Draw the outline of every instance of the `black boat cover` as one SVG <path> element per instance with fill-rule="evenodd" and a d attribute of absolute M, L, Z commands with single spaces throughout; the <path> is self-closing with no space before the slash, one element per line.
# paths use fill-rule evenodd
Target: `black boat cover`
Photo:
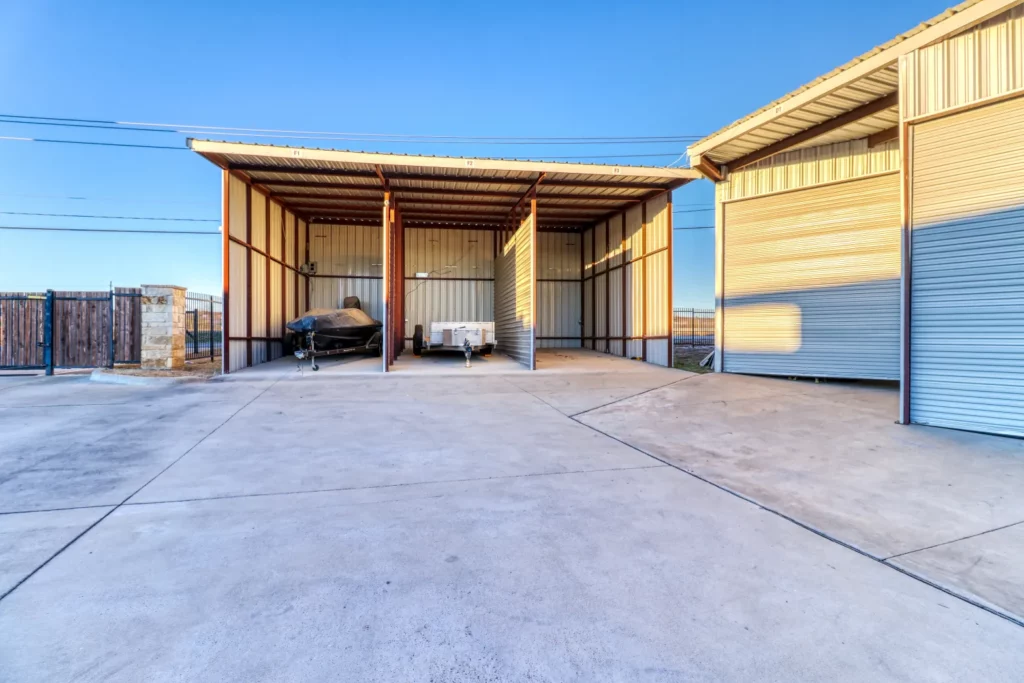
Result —
<path fill-rule="evenodd" d="M 307 311 L 300 317 L 287 323 L 285 327 L 295 332 L 304 334 L 310 332 L 320 333 L 347 328 L 359 328 L 375 326 L 380 326 L 380 324 L 359 308 L 327 309 L 318 308 Z"/>

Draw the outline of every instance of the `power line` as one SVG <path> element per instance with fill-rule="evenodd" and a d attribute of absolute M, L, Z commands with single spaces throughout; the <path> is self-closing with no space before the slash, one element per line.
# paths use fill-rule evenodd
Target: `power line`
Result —
<path fill-rule="evenodd" d="M 185 147 L 103 142 L 57 139 L 46 139 L 8 136 L 0 136 L 0 140 L 13 141 L 52 143 L 103 146 L 116 147 L 190 151 Z M 540 159 L 533 157 L 510 157 L 510 159 L 528 161 L 590 159 L 614 159 L 659 157 L 676 156 L 674 152 L 668 153 L 636 154 L 592 155 L 546 156 Z"/>
<path fill-rule="evenodd" d="M 30 193 L 10 193 L 0 192 L 0 197 L 9 197 L 39 199 L 64 200 L 87 201 L 116 201 L 120 202 L 125 201 L 125 197 L 93 197 L 61 195 Z M 209 206 L 211 202 L 201 202 L 182 200 L 169 201 L 139 200 L 129 199 L 127 203 L 138 204 L 167 205 L 179 206 L 184 205 Z"/>
<path fill-rule="evenodd" d="M 189 151 L 187 147 L 136 144 L 73 140 L 57 139 L 47 139 L 20 137 L 4 136 L 0 136 L 0 140 L 13 141 L 34 142 L 64 144 L 71 144 L 114 147 L 170 150 Z"/>
<path fill-rule="evenodd" d="M 673 227 L 673 231 L 695 230 L 714 229 L 716 226 L 688 226 L 684 227 Z"/>
<path fill-rule="evenodd" d="M 46 227 L 9 226 L 0 226 L 0 230 L 23 231 L 68 232 L 97 233 L 122 233 L 145 234 L 176 235 L 221 235 L 221 231 L 173 231 L 126 229 L 74 228 Z"/>
<path fill-rule="evenodd" d="M 36 216 L 39 217 L 59 217 L 82 218 L 124 220 L 169 221 L 188 222 L 220 222 L 220 219 L 185 218 L 165 217 L 133 216 L 98 215 L 82 214 L 46 213 L 0 211 L 0 215 Z"/>
<path fill-rule="evenodd" d="M 14 124 L 60 126 L 114 130 L 173 133 L 188 135 L 222 135 L 228 137 L 255 137 L 264 138 L 375 142 L 396 142 L 430 144 L 542 145 L 654 144 L 696 141 L 704 136 L 629 136 L 607 137 L 563 137 L 418 135 L 383 133 L 361 133 L 205 126 L 200 125 L 130 122 L 62 117 L 47 117 L 11 114 L 0 114 L 0 122 Z"/>
<path fill-rule="evenodd" d="M 673 210 L 673 214 L 695 213 L 702 212 L 706 212 L 715 211 L 714 207 L 710 207 L 712 208 L 695 209 Z"/>

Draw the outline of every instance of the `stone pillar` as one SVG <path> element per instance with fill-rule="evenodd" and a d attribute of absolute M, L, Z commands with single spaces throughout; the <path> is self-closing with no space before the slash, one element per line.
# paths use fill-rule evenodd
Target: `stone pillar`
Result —
<path fill-rule="evenodd" d="M 177 370 L 184 368 L 185 356 L 185 288 L 171 285 L 142 285 L 142 337 L 141 360 L 142 367 L 146 369 Z"/>

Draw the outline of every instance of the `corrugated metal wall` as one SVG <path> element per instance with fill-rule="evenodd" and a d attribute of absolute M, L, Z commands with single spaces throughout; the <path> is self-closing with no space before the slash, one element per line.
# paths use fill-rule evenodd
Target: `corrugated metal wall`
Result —
<path fill-rule="evenodd" d="M 534 312 L 536 253 L 535 239 L 536 235 L 534 220 L 532 214 L 522 222 L 520 227 L 501 248 L 494 265 L 495 275 L 494 289 L 495 331 L 499 350 L 531 369 L 535 369 L 535 329 Z"/>
<path fill-rule="evenodd" d="M 552 232 L 537 234 L 537 348 L 579 348 L 581 344 L 581 260 L 582 238 L 581 234 Z"/>
<path fill-rule="evenodd" d="M 639 358 L 658 365 L 670 366 L 670 329 L 671 207 L 669 193 L 663 193 L 641 205 L 635 206 L 584 232 L 583 237 L 583 326 L 584 347 L 630 358 Z"/>
<path fill-rule="evenodd" d="M 583 347 L 591 349 L 595 348 L 594 344 L 595 328 L 594 312 L 595 308 L 594 301 L 594 282 L 593 277 L 595 272 L 594 267 L 594 229 L 589 229 L 582 234 L 583 246 L 583 309 L 582 313 L 583 319 Z"/>
<path fill-rule="evenodd" d="M 1024 89 L 1024 5 L 1019 5 L 958 35 L 917 50 L 903 58 L 901 68 L 904 119 L 912 119 L 979 102 Z"/>
<path fill-rule="evenodd" d="M 317 265 L 317 275 L 310 278 L 310 299 L 309 308 L 341 308 L 345 296 L 358 296 L 364 310 L 376 320 L 382 320 L 383 312 L 382 266 L 383 262 L 382 243 L 382 228 L 375 226 L 351 226 L 312 223 L 309 227 L 309 260 Z"/>
<path fill-rule="evenodd" d="M 900 282 L 900 175 L 889 174 L 724 204 L 725 245 L 724 308 L 724 370 L 728 372 L 800 376 L 894 379 L 899 378 Z M 669 267 L 663 260 L 647 261 L 652 271 Z M 658 307 L 663 303 L 649 299 L 649 306 Z"/>
<path fill-rule="evenodd" d="M 415 325 L 422 324 L 427 331 L 431 322 L 459 321 L 466 322 L 489 322 L 494 320 L 494 253 L 497 235 L 492 231 L 427 228 L 405 228 L 405 344 L 410 348 Z M 417 278 L 421 273 L 427 273 L 427 278 Z"/>
<path fill-rule="evenodd" d="M 912 129 L 911 225 L 912 229 L 910 420 L 917 423 L 1024 437 L 1024 97 L 913 125 Z M 942 101 L 922 94 L 921 101 Z"/>
<path fill-rule="evenodd" d="M 744 198 L 824 184 L 898 170 L 900 163 L 899 143 L 896 139 L 869 149 L 867 137 L 856 140 L 805 148 L 777 154 L 738 170 L 730 172 L 726 181 L 716 184 L 716 197 L 721 201 Z"/>
<path fill-rule="evenodd" d="M 296 235 L 297 226 L 294 216 L 237 177 L 229 176 L 226 200 L 228 205 L 229 239 L 227 291 L 229 326 L 228 352 L 225 357 L 227 371 L 232 371 L 280 357 L 282 353 L 281 337 L 283 333 L 286 312 L 294 312 L 296 288 L 305 289 L 304 278 L 296 274 L 295 249 L 302 237 Z M 283 250 L 286 243 L 293 248 L 290 256 Z"/>

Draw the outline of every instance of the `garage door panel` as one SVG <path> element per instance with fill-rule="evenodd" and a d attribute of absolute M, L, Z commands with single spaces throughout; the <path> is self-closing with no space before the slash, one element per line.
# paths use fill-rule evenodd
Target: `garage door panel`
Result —
<path fill-rule="evenodd" d="M 1024 436 L 1024 180 L 1024 99 L 1018 99 L 919 124 L 912 129 L 913 171 L 911 182 L 911 214 L 912 236 L 910 403 L 912 422 L 976 431 Z"/>
<path fill-rule="evenodd" d="M 895 173 L 843 183 L 728 203 L 724 207 L 725 236 L 724 333 L 723 369 L 728 372 L 777 375 L 895 379 L 899 376 L 900 284 L 899 178 Z"/>

